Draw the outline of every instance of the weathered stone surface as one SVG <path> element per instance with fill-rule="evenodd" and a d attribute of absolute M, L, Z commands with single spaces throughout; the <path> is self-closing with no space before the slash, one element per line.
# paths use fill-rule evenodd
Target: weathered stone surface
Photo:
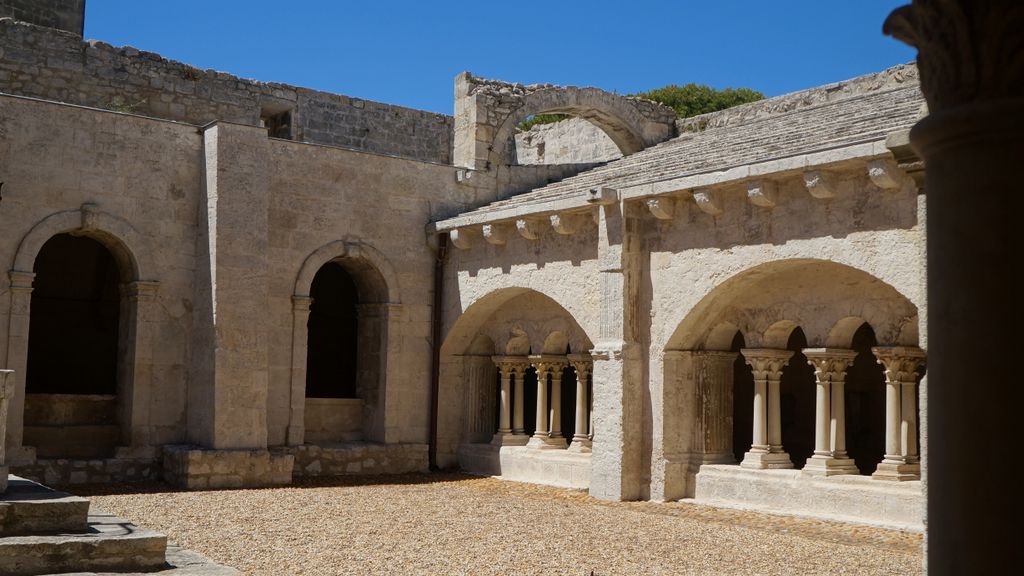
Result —
<path fill-rule="evenodd" d="M 358 442 L 328 444 L 323 446 L 309 445 L 286 448 L 285 452 L 294 457 L 294 476 L 329 476 L 355 474 L 397 474 L 413 472 L 426 472 L 429 468 L 427 461 L 427 446 L 423 444 L 381 444 Z"/>
<path fill-rule="evenodd" d="M 200 449 L 188 446 L 164 446 L 163 451 L 164 480 L 173 485 L 190 489 L 212 489 L 287 485 L 291 483 L 294 457 L 290 454 L 265 450 L 222 450 Z"/>
<path fill-rule="evenodd" d="M 50 489 L 35 482 L 16 476 L 10 476 L 8 490 L 0 496 L 0 537 L 29 534 L 84 531 L 87 526 L 87 519 L 90 505 L 88 500 Z"/>

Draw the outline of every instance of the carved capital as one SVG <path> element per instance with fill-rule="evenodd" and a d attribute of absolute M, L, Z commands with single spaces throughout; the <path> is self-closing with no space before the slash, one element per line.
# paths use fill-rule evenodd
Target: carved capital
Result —
<path fill-rule="evenodd" d="M 569 363 L 565 356 L 551 355 L 534 355 L 528 357 L 534 368 L 536 369 L 538 376 L 542 375 L 551 374 L 556 378 L 560 378 L 562 371 Z"/>
<path fill-rule="evenodd" d="M 493 356 L 492 360 L 499 370 L 502 377 L 506 378 L 513 374 L 523 375 L 530 367 L 532 362 L 525 356 Z"/>
<path fill-rule="evenodd" d="M 922 89 L 931 111 L 936 112 L 979 101 L 1019 97 L 1024 93 L 1024 53 L 1018 39 L 1024 27 L 1024 4 L 1018 0 L 914 0 L 912 4 L 899 7 L 891 13 L 883 25 L 883 32 L 918 49 L 918 63 Z"/>
<path fill-rule="evenodd" d="M 770 349 L 743 349 L 740 351 L 743 356 L 746 363 L 751 366 L 753 374 L 755 380 L 769 380 L 776 381 L 780 379 L 782 369 L 787 365 L 789 360 L 792 356 L 794 352 L 788 350 Z"/>
<path fill-rule="evenodd" d="M 33 283 L 36 273 L 16 270 L 11 270 L 9 273 L 11 291 L 31 292 L 33 288 Z"/>
<path fill-rule="evenodd" d="M 846 349 L 822 348 L 809 348 L 802 351 L 807 358 L 808 364 L 814 367 L 816 382 L 823 383 L 844 382 L 847 369 L 854 361 L 857 355 L 857 351 Z"/>
<path fill-rule="evenodd" d="M 575 371 L 578 379 L 583 381 L 591 375 L 593 370 L 593 360 L 589 354 L 571 354 L 566 357 L 569 363 Z"/>
<path fill-rule="evenodd" d="M 916 382 L 918 372 L 925 362 L 926 356 L 925 352 L 919 348 L 897 346 L 893 347 L 873 347 L 872 352 L 876 356 L 877 362 L 883 366 L 887 383 L 893 384 L 900 383 L 912 384 Z"/>

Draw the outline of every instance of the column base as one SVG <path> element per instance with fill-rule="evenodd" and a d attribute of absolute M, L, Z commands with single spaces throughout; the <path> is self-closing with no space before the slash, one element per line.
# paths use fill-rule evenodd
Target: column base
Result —
<path fill-rule="evenodd" d="M 856 475 L 860 474 L 854 460 L 849 458 L 835 458 L 828 456 L 815 455 L 808 459 L 802 470 L 802 475 L 825 477 L 837 475 Z"/>
<path fill-rule="evenodd" d="M 490 444 L 497 446 L 522 446 L 528 443 L 529 438 L 524 435 L 516 434 L 509 432 L 504 433 L 500 432 L 495 434 Z"/>
<path fill-rule="evenodd" d="M 533 435 L 526 444 L 529 447 L 540 449 L 565 449 L 567 445 L 565 439 L 562 437 L 552 437 L 544 435 Z"/>
<path fill-rule="evenodd" d="M 581 437 L 574 437 L 568 448 L 568 451 L 578 453 L 592 453 L 592 441 L 586 436 Z"/>
<path fill-rule="evenodd" d="M 790 469 L 794 467 L 788 453 L 782 452 L 775 453 L 767 452 L 758 452 L 750 451 L 744 454 L 743 460 L 740 465 L 744 468 L 759 469 Z"/>
<path fill-rule="evenodd" d="M 872 479 L 887 481 L 913 481 L 921 479 L 920 468 L 920 463 L 890 463 L 882 461 L 872 475 Z"/>

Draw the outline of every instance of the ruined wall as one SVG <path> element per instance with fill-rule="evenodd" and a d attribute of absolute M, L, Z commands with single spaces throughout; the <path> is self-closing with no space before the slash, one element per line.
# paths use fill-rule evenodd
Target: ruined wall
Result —
<path fill-rule="evenodd" d="M 66 102 L 202 125 L 217 120 L 260 126 L 261 111 L 268 114 L 291 110 L 291 139 L 357 149 L 439 163 L 450 163 L 453 120 L 447 116 L 276 83 L 257 82 L 210 70 L 203 70 L 129 47 L 118 48 L 98 41 L 83 42 L 79 36 L 8 20 L 0 20 L 0 92 Z"/>
<path fill-rule="evenodd" d="M 45 27 L 58 29 L 82 36 L 84 28 L 84 22 L 85 0 L 0 0 L 0 18 L 7 17 Z"/>
<path fill-rule="evenodd" d="M 515 136 L 516 160 L 519 165 L 550 164 L 564 164 L 605 162 L 622 157 L 622 153 L 611 139 L 599 128 L 588 121 L 577 118 L 570 118 L 556 123 L 535 125 L 528 130 L 517 132 Z"/>

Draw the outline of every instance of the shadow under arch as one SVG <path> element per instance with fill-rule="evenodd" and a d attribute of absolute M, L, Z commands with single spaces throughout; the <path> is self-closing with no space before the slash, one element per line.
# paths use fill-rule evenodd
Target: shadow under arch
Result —
<path fill-rule="evenodd" d="M 466 442 L 483 443 L 489 442 L 496 429 L 494 389 L 497 385 L 497 374 L 491 355 L 506 355 L 509 342 L 514 343 L 513 349 L 525 358 L 525 353 L 539 354 L 543 352 L 563 354 L 567 347 L 574 352 L 588 352 L 593 346 L 591 338 L 569 312 L 552 297 L 533 289 L 521 287 L 497 289 L 475 301 L 452 323 L 441 346 L 440 389 L 438 423 L 438 462 L 442 467 L 456 465 L 459 445 Z M 490 350 L 482 348 L 483 342 L 491 344 Z"/>
<path fill-rule="evenodd" d="M 114 259 L 120 286 L 116 397 L 117 423 L 120 433 L 116 444 L 121 447 L 144 447 L 150 442 L 150 424 L 146 419 L 152 383 L 152 347 L 155 341 L 153 322 L 144 320 L 155 316 L 159 283 L 151 275 L 156 266 L 148 239 L 125 220 L 102 210 L 95 204 L 85 203 L 78 209 L 52 213 L 34 224 L 20 241 L 10 272 L 10 313 L 6 347 L 6 365 L 15 371 L 16 387 L 9 411 L 7 444 L 15 452 L 13 460 L 31 461 L 35 456 L 31 449 L 23 448 L 26 398 L 26 378 L 30 341 L 31 303 L 36 259 L 47 242 L 59 235 L 88 238 L 101 244 Z"/>

